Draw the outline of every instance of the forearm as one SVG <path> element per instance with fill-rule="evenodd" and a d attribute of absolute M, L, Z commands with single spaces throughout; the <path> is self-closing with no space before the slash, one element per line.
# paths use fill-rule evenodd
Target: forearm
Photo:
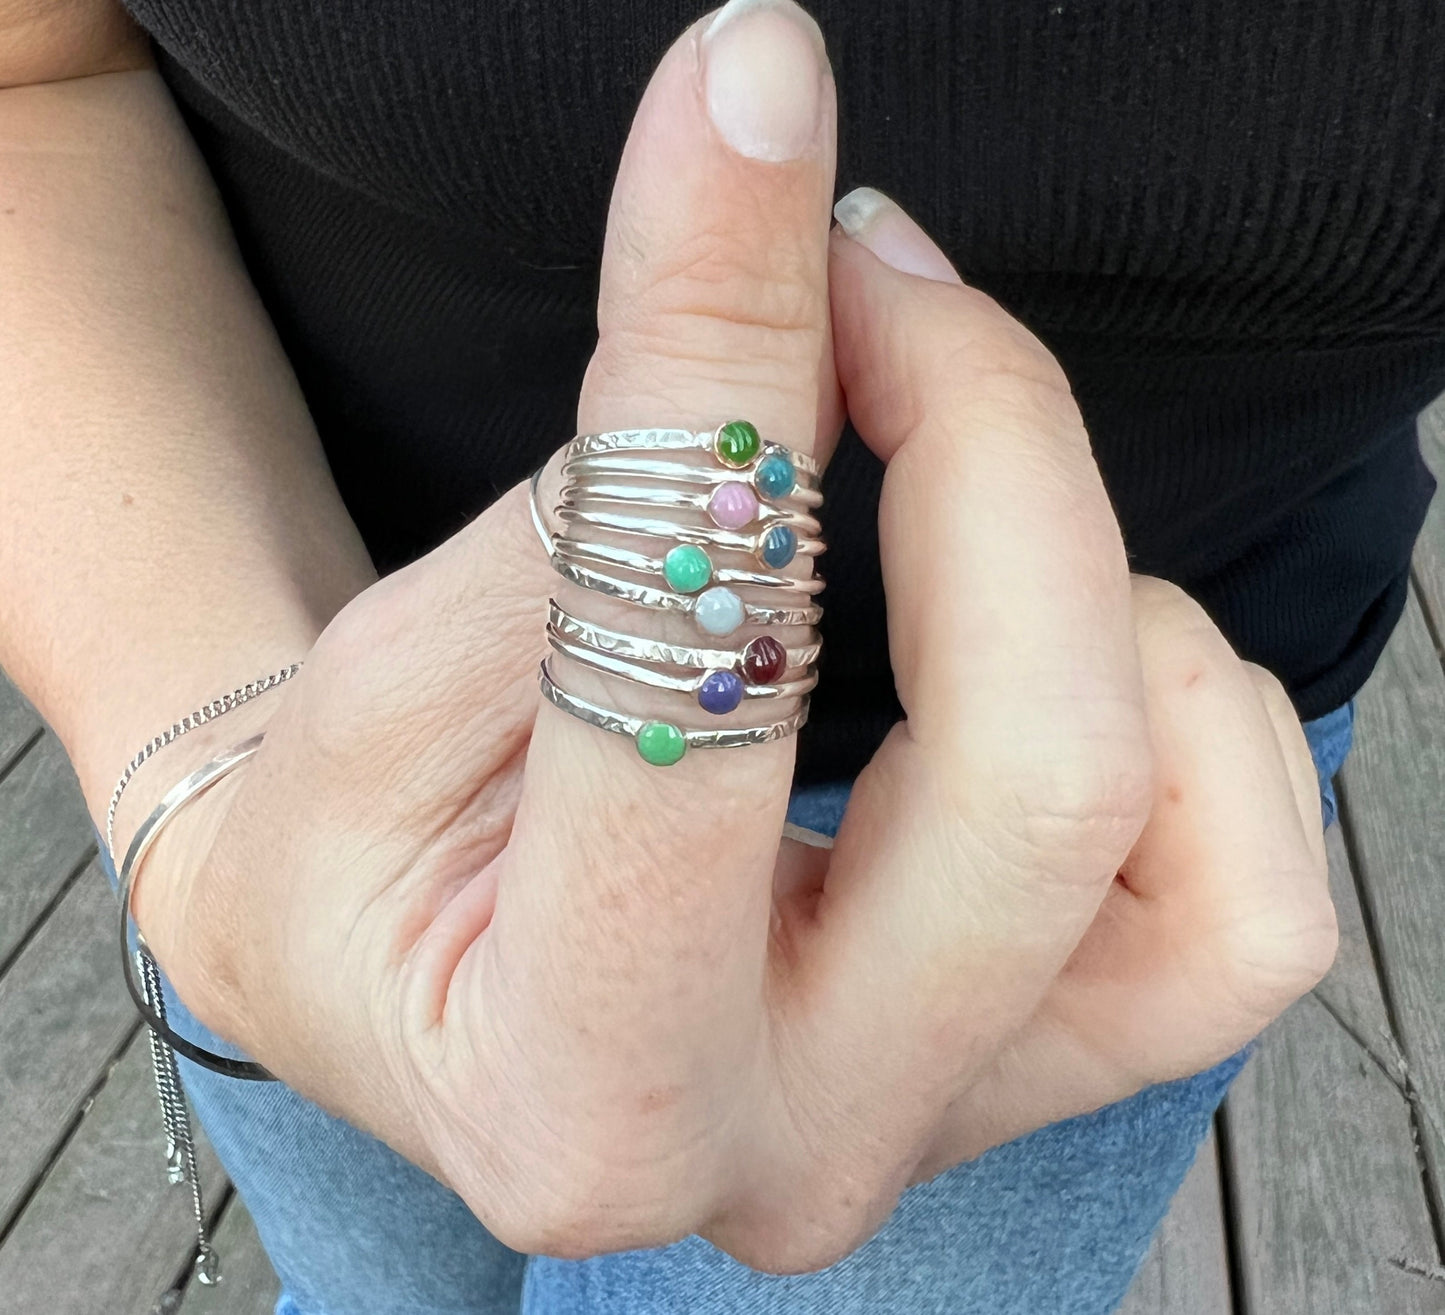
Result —
<path fill-rule="evenodd" d="M 0 622 L 0 663 L 37 704 L 70 753 L 95 816 L 100 817 L 119 769 L 142 741 L 202 701 L 302 656 L 330 617 L 373 578 L 372 567 L 335 489 L 297 384 L 246 275 L 202 163 L 156 73 L 140 70 L 0 90 Z"/>

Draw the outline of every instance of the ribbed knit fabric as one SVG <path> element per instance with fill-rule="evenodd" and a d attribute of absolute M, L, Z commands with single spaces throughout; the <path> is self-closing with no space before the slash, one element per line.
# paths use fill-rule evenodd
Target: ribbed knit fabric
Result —
<path fill-rule="evenodd" d="M 1243 654 L 1282 675 L 1306 718 L 1343 703 L 1366 677 L 1403 603 L 1409 551 L 1433 485 L 1415 447 L 1414 415 L 1445 383 L 1445 6 L 1416 0 L 817 0 L 840 91 L 840 191 L 865 182 L 891 192 L 934 233 L 968 278 L 1000 299 L 1059 354 L 1078 394 L 1136 568 L 1175 579 L 1203 602 Z M 252 273 L 296 366 L 342 491 L 379 565 L 393 568 L 451 533 L 570 435 L 577 388 L 594 338 L 593 305 L 608 191 L 634 106 L 660 53 L 706 5 L 682 0 L 129 0 L 163 53 L 163 69 L 217 178 Z M 899 714 L 889 677 L 874 519 L 880 471 L 851 434 L 829 473 L 826 666 L 802 749 L 802 778 L 851 775 Z"/>

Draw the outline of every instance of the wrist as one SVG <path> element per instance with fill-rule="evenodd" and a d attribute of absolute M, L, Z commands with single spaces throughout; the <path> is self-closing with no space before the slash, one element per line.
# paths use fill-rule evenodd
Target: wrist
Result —
<path fill-rule="evenodd" d="M 194 1004 L 206 972 L 200 938 L 189 924 L 195 909 L 198 880 L 249 765 L 243 764 L 176 808 L 157 834 L 134 874 L 130 910 L 147 943 L 188 1004 Z M 286 692 L 284 684 L 253 697 L 162 746 L 135 771 L 115 810 L 114 859 L 119 870 L 137 831 L 168 792 L 215 756 L 266 729 Z"/>

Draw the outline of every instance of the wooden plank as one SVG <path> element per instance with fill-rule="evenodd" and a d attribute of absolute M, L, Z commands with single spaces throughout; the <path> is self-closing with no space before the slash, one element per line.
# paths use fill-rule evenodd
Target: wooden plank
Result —
<path fill-rule="evenodd" d="M 1417 1113 L 1417 1122 L 1437 1211 L 1445 1212 L 1445 1051 L 1445 811 L 1445 678 L 1418 602 L 1412 593 L 1402 621 L 1376 672 L 1361 694 L 1355 747 L 1341 777 L 1341 798 L 1365 911 L 1373 927 L 1384 989 Z"/>
<path fill-rule="evenodd" d="M 13 760 L 25 744 L 29 742 L 41 726 L 40 718 L 28 701 L 0 670 L 0 771 L 4 770 Z"/>
<path fill-rule="evenodd" d="M 1431 505 L 1414 552 L 1414 572 L 1435 636 L 1445 635 L 1445 496 L 1436 496 Z M 1445 396 L 1420 416 L 1419 432 L 1422 455 L 1441 485 L 1445 487 Z"/>
<path fill-rule="evenodd" d="M 137 1020 L 120 976 L 115 899 L 99 868 L 92 864 L 30 941 L 0 984 L 0 1101 L 4 1135 L 0 1137 L 0 1232 L 59 1146 L 86 1097 Z"/>
<path fill-rule="evenodd" d="M 1225 1175 L 1234 1227 L 1239 1306 L 1244 1315 L 1438 1315 L 1445 1310 L 1445 1287 L 1401 1269 L 1401 1262 L 1429 1267 L 1438 1259 L 1414 1141 L 1410 1107 L 1389 1067 L 1392 1039 L 1343 837 L 1337 825 L 1327 833 L 1331 886 L 1341 926 L 1341 951 L 1327 980 L 1271 1027 L 1226 1101 L 1221 1123 L 1227 1133 Z"/>
<path fill-rule="evenodd" d="M 214 1241 L 222 1263 L 223 1281 L 218 1285 L 206 1287 L 191 1279 L 180 1307 L 182 1315 L 272 1315 L 280 1288 L 279 1282 L 263 1250 L 250 1216 L 240 1198 L 233 1196 L 215 1230 Z"/>
<path fill-rule="evenodd" d="M 1232 1315 L 1234 1308 L 1231 1293 L 1218 1152 L 1215 1135 L 1211 1132 L 1180 1188 L 1123 1303 L 1117 1309 L 1116 1315 Z"/>
<path fill-rule="evenodd" d="M 42 1311 L 65 1315 L 145 1315 L 188 1269 L 196 1242 L 188 1187 L 168 1184 L 165 1172 L 164 1137 L 144 1033 L 137 1035 L 113 1070 L 78 1129 L 19 1218 L 0 1253 L 0 1307 L 7 1311 Z M 197 1148 L 203 1187 L 214 1199 L 226 1181 L 212 1152 L 202 1140 Z"/>
<path fill-rule="evenodd" d="M 47 733 L 0 782 L 0 965 L 7 960 L 89 854 L 95 851 L 95 838 L 74 774 L 56 739 Z"/>

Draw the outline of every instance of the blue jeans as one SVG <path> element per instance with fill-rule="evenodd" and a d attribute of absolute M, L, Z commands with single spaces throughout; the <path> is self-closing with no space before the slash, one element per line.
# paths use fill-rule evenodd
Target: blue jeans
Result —
<path fill-rule="evenodd" d="M 377 1141 L 277 1084 L 238 1083 L 182 1062 L 186 1085 L 198 1116 L 251 1213 L 284 1287 L 276 1315 L 724 1315 L 893 1315 L 1104 1315 L 1122 1297 L 1228 1086 L 1244 1062 L 1242 1053 L 1200 1076 L 1154 1087 L 1111 1107 L 1038 1130 L 908 1191 L 882 1232 L 849 1258 L 819 1274 L 783 1278 L 758 1275 L 695 1236 L 668 1247 L 577 1262 L 519 1256 L 492 1238 L 456 1196 Z M 1324 823 L 1334 820 L 1333 777 L 1349 749 L 1353 710 L 1347 706 L 1306 726 L 1320 781 Z M 849 788 L 842 783 L 800 791 L 791 804 L 791 820 L 831 835 L 841 819 Z M 177 1001 L 176 1023 L 193 1034 L 207 1035 Z"/>

